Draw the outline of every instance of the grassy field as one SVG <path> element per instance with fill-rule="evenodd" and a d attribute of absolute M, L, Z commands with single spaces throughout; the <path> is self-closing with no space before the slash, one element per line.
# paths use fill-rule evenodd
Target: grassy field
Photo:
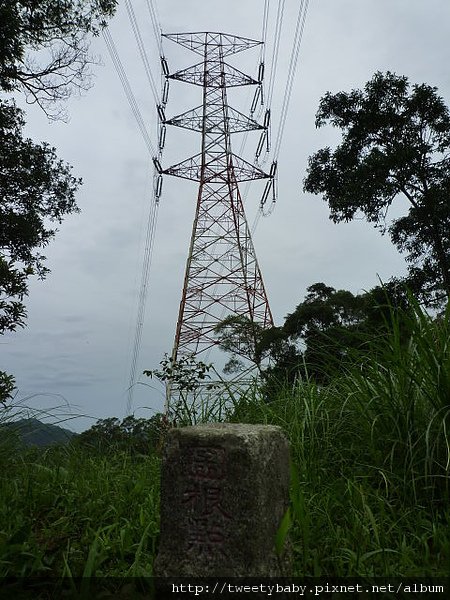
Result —
<path fill-rule="evenodd" d="M 238 422 L 275 424 L 282 427 L 290 441 L 292 458 L 291 505 L 288 518 L 294 553 L 294 575 L 338 577 L 408 576 L 447 577 L 450 572 L 450 315 L 434 321 L 418 308 L 408 322 L 409 334 L 407 344 L 400 334 L 400 324 L 393 320 L 390 336 L 375 341 L 371 353 L 355 358 L 347 369 L 337 373 L 331 384 L 324 387 L 301 381 L 294 387 L 281 387 L 270 402 L 263 402 L 256 392 L 238 399 L 231 420 Z M 107 455 L 74 446 L 16 452 L 4 441 L 0 449 L 0 577 L 47 575 L 71 578 L 96 576 L 121 578 L 150 576 L 158 545 L 160 456 L 151 448 L 146 456 L 134 456 L 125 451 L 110 451 Z"/>

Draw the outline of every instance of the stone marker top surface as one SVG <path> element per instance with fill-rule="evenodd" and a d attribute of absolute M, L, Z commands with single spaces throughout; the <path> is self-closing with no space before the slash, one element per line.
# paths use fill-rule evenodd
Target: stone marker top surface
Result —
<path fill-rule="evenodd" d="M 205 435 L 218 435 L 226 433 L 230 433 L 242 437 L 257 436 L 269 434 L 276 432 L 282 433 L 281 427 L 272 425 L 237 423 L 204 423 L 196 425 L 183 427 L 179 429 L 188 435 L 191 434 L 198 436 Z"/>
<path fill-rule="evenodd" d="M 196 444 L 219 443 L 233 443 L 232 440 L 247 447 L 250 453 L 257 452 L 261 452 L 261 444 L 265 442 L 272 444 L 275 439 L 278 439 L 280 443 L 287 445 L 285 435 L 281 427 L 272 425 L 233 423 L 205 423 L 196 425 L 177 428 L 172 430 L 172 440 L 182 440 L 186 443 L 190 443 L 191 438 Z"/>

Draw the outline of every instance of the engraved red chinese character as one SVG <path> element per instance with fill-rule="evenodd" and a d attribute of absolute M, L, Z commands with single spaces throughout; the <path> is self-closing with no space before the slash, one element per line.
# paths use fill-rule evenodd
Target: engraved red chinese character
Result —
<path fill-rule="evenodd" d="M 190 473 L 194 478 L 203 479 L 209 479 L 220 480 L 224 478 L 224 469 L 225 465 L 224 456 L 224 449 L 211 447 L 198 447 L 193 449 L 192 458 L 190 468 Z"/>

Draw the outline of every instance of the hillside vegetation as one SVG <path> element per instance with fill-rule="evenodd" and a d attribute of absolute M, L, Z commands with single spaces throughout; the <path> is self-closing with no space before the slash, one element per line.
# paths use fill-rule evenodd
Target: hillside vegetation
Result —
<path fill-rule="evenodd" d="M 400 334 L 400 321 L 393 316 L 389 334 L 370 341 L 370 352 L 358 353 L 325 386 L 299 379 L 294 385 L 280 383 L 276 394 L 263 400 L 257 391 L 240 397 L 229 416 L 230 421 L 281 425 L 290 442 L 292 458 L 291 505 L 288 520 L 294 552 L 294 574 L 300 576 L 358 576 L 435 577 L 448 575 L 450 563 L 449 453 L 450 409 L 450 312 L 434 320 L 417 306 L 406 320 L 409 335 Z M 0 576 L 64 576 L 76 586 L 82 585 L 75 579 L 82 576 L 85 593 L 93 576 L 115 577 L 107 585 L 124 586 L 128 577 L 141 578 L 152 575 L 152 564 L 158 548 L 160 449 L 165 430 L 155 418 L 146 442 L 142 437 L 143 423 L 137 428 L 141 433 L 138 444 L 127 444 L 125 430 L 132 439 L 133 419 L 122 430 L 118 421 L 111 418 L 109 428 L 97 426 L 65 447 L 9 452 L 3 445 L 0 462 Z M 111 428 L 122 432 L 123 436 L 111 435 Z"/>

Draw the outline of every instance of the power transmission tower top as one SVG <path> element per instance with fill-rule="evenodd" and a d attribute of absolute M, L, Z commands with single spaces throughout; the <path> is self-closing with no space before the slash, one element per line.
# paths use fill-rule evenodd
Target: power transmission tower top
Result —
<path fill-rule="evenodd" d="M 162 173 L 200 182 L 194 219 L 172 356 L 173 361 L 182 356 L 201 354 L 218 343 L 214 328 L 226 317 L 237 316 L 246 318 L 253 327 L 255 348 L 257 333 L 260 329 L 274 325 L 237 182 L 258 179 L 269 179 L 274 177 L 233 153 L 231 147 L 231 133 L 267 129 L 267 124 L 261 125 L 254 120 L 228 105 L 227 88 L 248 85 L 261 86 L 260 77 L 254 79 L 224 61 L 225 57 L 262 44 L 257 41 L 222 33 L 200 32 L 201 33 L 167 34 L 163 36 L 202 56 L 202 62 L 171 74 L 165 69 L 166 78 L 201 86 L 203 91 L 202 105 L 166 120 L 162 107 L 160 113 L 163 128 L 166 124 L 200 132 L 202 136 L 201 152 L 164 170 L 160 168 Z"/>
<path fill-rule="evenodd" d="M 211 52 L 214 48 L 221 49 L 221 53 L 223 57 L 228 55 L 237 53 L 262 44 L 262 42 L 250 39 L 222 33 L 212 32 L 197 32 L 193 33 L 187 33 L 163 34 L 164 37 L 173 41 L 189 49 L 198 54 L 204 56 L 205 51 L 206 44 Z"/>

